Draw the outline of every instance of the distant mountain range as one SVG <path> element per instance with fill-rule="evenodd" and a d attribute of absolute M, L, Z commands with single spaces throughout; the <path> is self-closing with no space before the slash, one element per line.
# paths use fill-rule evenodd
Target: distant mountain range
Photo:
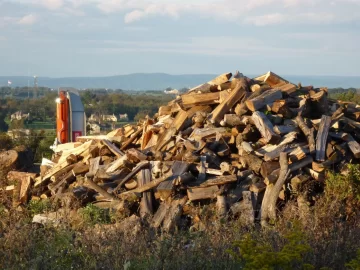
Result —
<path fill-rule="evenodd" d="M 74 87 L 79 89 L 90 88 L 104 88 L 130 90 L 163 90 L 168 87 L 179 89 L 185 87 L 193 87 L 208 81 L 217 76 L 213 74 L 199 74 L 173 75 L 162 73 L 133 73 L 135 74 L 100 77 L 68 77 L 60 78 L 38 77 L 38 85 L 55 89 L 59 87 Z M 320 87 L 325 86 L 331 88 L 338 88 L 336 87 L 348 88 L 352 87 L 356 88 L 360 88 L 360 76 L 296 76 L 290 75 L 286 76 L 280 75 L 287 80 L 296 84 L 300 82 L 304 85 L 312 85 L 316 87 Z M 0 76 L 0 86 L 6 86 L 8 81 L 11 81 L 13 87 L 21 87 L 29 85 L 32 86 L 34 81 L 33 77 L 21 76 Z M 257 77 L 254 75 L 244 74 L 249 77 Z"/>

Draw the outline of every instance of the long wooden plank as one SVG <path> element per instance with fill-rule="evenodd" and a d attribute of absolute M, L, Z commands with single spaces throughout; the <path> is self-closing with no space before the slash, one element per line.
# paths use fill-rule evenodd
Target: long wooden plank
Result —
<path fill-rule="evenodd" d="M 223 175 L 210 179 L 206 180 L 204 183 L 200 184 L 200 187 L 207 187 L 217 185 L 223 185 L 235 182 L 237 181 L 237 176 L 235 175 Z"/>
<path fill-rule="evenodd" d="M 197 105 L 210 105 L 218 103 L 218 101 L 220 97 L 220 92 L 212 92 L 208 93 L 204 93 L 198 94 L 193 93 L 182 95 L 181 98 L 183 103 L 183 107 L 186 108 L 190 108 Z"/>

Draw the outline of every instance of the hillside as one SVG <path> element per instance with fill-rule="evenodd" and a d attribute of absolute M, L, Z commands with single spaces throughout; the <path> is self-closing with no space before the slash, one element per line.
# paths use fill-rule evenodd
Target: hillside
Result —
<path fill-rule="evenodd" d="M 175 75 L 160 73 L 134 73 L 134 74 L 100 77 L 68 77 L 60 78 L 40 77 L 38 78 L 39 86 L 54 88 L 69 86 L 81 89 L 86 88 L 105 88 L 129 90 L 162 90 L 168 87 L 179 88 L 196 86 L 217 76 L 216 75 L 210 74 L 197 74 Z M 285 75 L 284 77 L 288 80 L 294 83 L 300 82 L 304 85 L 313 85 L 317 87 L 326 86 L 330 88 L 334 88 L 338 87 L 347 88 L 353 87 L 360 88 L 360 76 L 303 76 Z M 9 79 L 12 82 L 12 87 L 20 87 L 29 85 L 32 86 L 34 78 L 25 76 L 0 76 L 0 86 L 6 86 Z M 244 74 L 250 77 L 254 77 L 260 74 Z"/>

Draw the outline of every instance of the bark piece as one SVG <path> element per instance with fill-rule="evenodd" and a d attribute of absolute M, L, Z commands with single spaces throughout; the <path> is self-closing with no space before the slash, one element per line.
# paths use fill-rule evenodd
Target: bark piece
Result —
<path fill-rule="evenodd" d="M 316 140 L 316 160 L 319 161 L 325 161 L 326 152 L 327 140 L 331 122 L 331 117 L 329 116 L 323 115 L 321 119 L 321 121 L 319 129 Z"/>
<path fill-rule="evenodd" d="M 207 199 L 215 199 L 219 190 L 219 188 L 215 185 L 216 186 L 212 186 L 200 188 L 188 188 L 187 191 L 187 195 L 189 199 L 189 201 L 193 201 Z"/>

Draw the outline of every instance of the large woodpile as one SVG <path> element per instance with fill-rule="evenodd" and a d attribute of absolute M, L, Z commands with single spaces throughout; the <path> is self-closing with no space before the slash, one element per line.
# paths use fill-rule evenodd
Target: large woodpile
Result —
<path fill-rule="evenodd" d="M 10 172 L 8 177 L 20 181 L 14 197 L 17 205 L 25 202 L 33 196 L 61 201 L 66 205 L 72 200 L 78 200 L 83 204 L 92 203 L 101 208 L 112 208 L 127 215 L 135 214 L 148 221 L 151 227 L 172 231 L 184 216 L 190 217 L 193 228 L 200 221 L 199 217 L 192 214 L 191 208 L 196 204 L 213 204 L 219 218 L 239 217 L 249 224 L 260 221 L 265 227 L 269 220 L 276 219 L 279 203 L 297 199 L 300 208 L 309 205 L 311 198 L 302 187 L 307 183 L 323 184 L 326 170 L 340 169 L 345 164 L 360 157 L 359 128 L 360 109 L 357 105 L 329 99 L 326 88 L 303 87 L 289 82 L 271 72 L 257 78 L 250 79 L 237 72 L 233 77 L 231 73 L 222 74 L 211 81 L 193 88 L 189 92 L 178 97 L 165 106 L 160 107 L 158 113 L 152 118 L 147 118 L 135 125 L 127 125 L 106 135 L 78 137 L 76 143 L 58 145 L 52 162 L 42 166 L 40 176 L 21 172 Z"/>

